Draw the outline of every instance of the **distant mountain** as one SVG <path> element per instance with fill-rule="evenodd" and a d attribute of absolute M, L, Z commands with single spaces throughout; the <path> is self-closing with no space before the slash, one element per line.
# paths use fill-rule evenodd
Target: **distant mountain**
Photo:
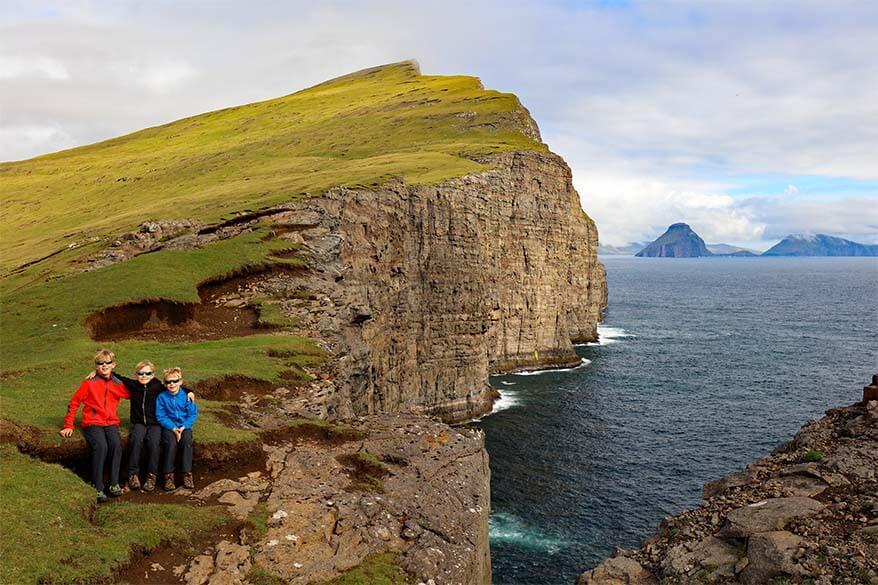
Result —
<path fill-rule="evenodd" d="M 671 225 L 663 235 L 635 255 L 639 257 L 692 257 L 713 256 L 707 248 L 704 240 L 693 231 L 690 226 L 684 223 L 676 223 Z"/>
<path fill-rule="evenodd" d="M 758 251 L 722 243 L 715 243 L 717 244 L 708 243 L 706 245 L 708 250 L 714 255 L 725 255 L 748 256 L 756 256 L 760 254 Z M 747 254 L 742 254 L 742 252 L 747 252 Z"/>
<path fill-rule="evenodd" d="M 598 255 L 628 255 L 633 256 L 649 244 L 646 242 L 631 242 L 622 246 L 614 246 L 610 244 L 605 244 L 599 243 L 598 250 Z"/>
<path fill-rule="evenodd" d="M 870 245 L 862 244 L 841 238 L 822 234 L 810 235 L 797 234 L 788 236 L 764 253 L 763 256 L 878 256 L 878 245 Z"/>

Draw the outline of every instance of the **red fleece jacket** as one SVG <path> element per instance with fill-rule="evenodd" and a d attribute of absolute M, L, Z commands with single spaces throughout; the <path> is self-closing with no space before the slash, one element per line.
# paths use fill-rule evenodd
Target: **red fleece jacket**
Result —
<path fill-rule="evenodd" d="M 109 379 L 94 375 L 83 381 L 83 382 L 71 398 L 65 420 L 64 428 L 74 428 L 74 419 L 79 406 L 83 404 L 82 427 L 117 425 L 121 422 L 116 410 L 121 399 L 128 399 L 130 396 L 128 391 L 120 379 L 114 375 Z"/>

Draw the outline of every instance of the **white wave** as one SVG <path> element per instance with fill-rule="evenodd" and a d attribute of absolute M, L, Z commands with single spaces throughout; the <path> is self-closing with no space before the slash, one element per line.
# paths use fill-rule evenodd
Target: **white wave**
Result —
<path fill-rule="evenodd" d="M 492 543 L 504 543 L 523 548 L 541 551 L 548 554 L 556 553 L 566 546 L 565 542 L 527 525 L 523 520 L 514 515 L 506 513 L 494 513 L 489 516 L 489 538 Z"/>
<path fill-rule="evenodd" d="M 575 370 L 588 365 L 592 362 L 585 358 L 581 358 L 581 363 L 574 367 L 570 368 L 548 369 L 531 371 L 517 372 L 512 373 L 511 375 L 517 375 L 526 376 L 543 374 L 548 373 L 563 372 L 567 372 Z"/>
<path fill-rule="evenodd" d="M 598 325 L 598 331 L 599 341 L 580 344 L 576 344 L 575 346 L 602 346 L 617 343 L 623 339 L 637 337 L 633 333 L 629 333 L 622 328 Z"/>
<path fill-rule="evenodd" d="M 512 386 L 517 384 L 515 382 L 501 381 L 501 385 L 502 384 L 506 386 Z"/>
<path fill-rule="evenodd" d="M 520 404 L 520 400 L 517 392 L 510 390 L 504 390 L 500 393 L 500 397 L 494 401 L 492 411 L 481 416 L 473 419 L 474 423 L 482 420 L 486 417 L 504 410 L 512 408 Z"/>

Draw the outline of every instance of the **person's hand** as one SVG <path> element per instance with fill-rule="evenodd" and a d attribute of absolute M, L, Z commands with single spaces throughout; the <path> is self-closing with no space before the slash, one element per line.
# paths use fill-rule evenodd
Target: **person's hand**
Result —
<path fill-rule="evenodd" d="M 63 437 L 71 437 L 73 434 L 74 430 L 71 428 L 64 428 L 59 431 L 59 435 Z"/>
<path fill-rule="evenodd" d="M 97 370 L 93 370 L 89 372 L 88 372 L 85 377 L 84 379 L 87 380 L 90 378 L 95 377 L 98 375 L 97 372 Z"/>
<path fill-rule="evenodd" d="M 176 442 L 180 442 L 182 435 L 183 431 L 182 427 L 178 429 L 174 429 L 174 431 L 176 438 Z"/>
<path fill-rule="evenodd" d="M 187 396 L 190 402 L 196 402 L 196 398 L 194 392 L 190 392 L 192 391 L 188 392 Z"/>

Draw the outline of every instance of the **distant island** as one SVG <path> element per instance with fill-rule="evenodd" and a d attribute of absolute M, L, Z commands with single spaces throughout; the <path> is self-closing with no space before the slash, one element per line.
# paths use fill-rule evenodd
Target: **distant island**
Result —
<path fill-rule="evenodd" d="M 822 234 L 808 235 L 796 234 L 788 236 L 767 251 L 762 254 L 766 256 L 878 256 L 878 245 L 872 245 L 862 244 L 841 238 Z"/>
<path fill-rule="evenodd" d="M 691 229 L 690 225 L 683 223 L 675 223 L 670 226 L 664 234 L 634 256 L 641 257 L 693 257 L 712 256 L 703 239 Z"/>
<path fill-rule="evenodd" d="M 752 250 L 727 244 L 707 244 L 687 223 L 680 222 L 672 224 L 659 238 L 650 243 L 632 242 L 623 246 L 615 246 L 608 244 L 599 244 L 598 255 L 633 255 L 639 257 L 746 257 L 769 256 L 780 257 L 803 256 L 815 257 L 828 256 L 846 257 L 857 256 L 878 256 L 878 245 L 863 244 L 842 238 L 823 234 L 806 235 L 802 234 L 793 234 L 786 237 L 768 250 L 762 253 Z"/>

